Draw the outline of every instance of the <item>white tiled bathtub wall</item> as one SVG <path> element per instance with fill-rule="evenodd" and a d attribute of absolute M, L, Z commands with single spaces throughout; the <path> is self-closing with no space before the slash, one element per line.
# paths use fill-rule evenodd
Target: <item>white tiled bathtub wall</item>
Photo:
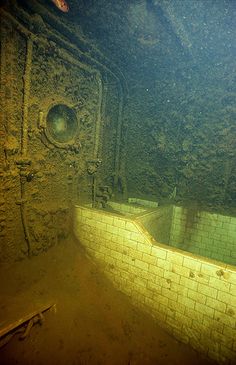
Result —
<path fill-rule="evenodd" d="M 142 224 L 145 228 L 152 236 L 157 242 L 168 244 L 170 240 L 171 225 L 172 219 L 173 206 L 169 205 L 167 206 L 161 206 L 154 210 L 150 212 L 144 213 L 138 217 L 137 217 L 136 221 L 137 221 Z"/>
<path fill-rule="evenodd" d="M 133 203 L 137 204 L 150 208 L 157 208 L 159 204 L 155 201 L 151 201 L 143 199 L 137 198 L 130 198 L 132 197 L 128 198 L 128 203 Z"/>
<path fill-rule="evenodd" d="M 236 217 L 232 217 L 201 211 L 195 209 L 179 207 L 175 206 L 173 210 L 173 214 L 171 231 L 169 245 L 197 254 L 224 262 L 229 264 L 236 265 Z"/>
<path fill-rule="evenodd" d="M 152 315 L 154 319 L 174 336 L 180 340 L 189 344 L 198 350 L 217 360 L 222 364 L 236 364 L 236 268 L 194 255 L 157 242 L 151 237 L 141 223 L 133 218 L 118 216 L 103 211 L 77 206 L 75 210 L 75 216 L 74 227 L 75 235 L 93 259 L 100 263 L 101 267 L 117 288 L 129 295 L 133 303 Z"/>
<path fill-rule="evenodd" d="M 137 214 L 141 213 L 145 211 L 145 208 L 141 206 L 134 206 L 130 204 L 121 203 L 110 201 L 108 202 L 108 206 L 112 207 L 115 211 L 116 210 L 121 213 L 125 215 L 128 215 Z"/>

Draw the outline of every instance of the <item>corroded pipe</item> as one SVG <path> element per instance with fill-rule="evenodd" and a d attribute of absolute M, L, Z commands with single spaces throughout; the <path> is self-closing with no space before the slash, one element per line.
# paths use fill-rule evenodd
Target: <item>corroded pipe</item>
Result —
<path fill-rule="evenodd" d="M 26 157 L 27 156 L 28 146 L 28 120 L 29 98 L 30 92 L 31 74 L 32 58 L 33 46 L 33 42 L 30 36 L 29 38 L 28 36 L 27 41 L 26 57 L 25 64 L 25 70 L 23 78 L 24 83 L 23 96 L 23 116 L 22 137 L 22 150 L 21 148 L 22 157 Z"/>
<path fill-rule="evenodd" d="M 29 99 L 30 94 L 31 74 L 32 59 L 33 47 L 33 42 L 30 36 L 28 38 L 27 36 L 26 52 L 25 67 L 23 79 L 24 84 L 23 95 L 23 116 L 22 131 L 21 152 L 23 160 L 27 159 L 28 151 L 28 121 Z M 31 244 L 26 217 L 26 201 L 25 184 L 26 178 L 25 173 L 25 169 L 26 165 L 24 163 L 19 166 L 20 168 L 20 173 L 21 195 L 21 199 L 20 206 L 22 223 L 25 239 L 27 246 L 27 253 L 29 257 L 31 253 Z"/>
<path fill-rule="evenodd" d="M 101 78 L 97 77 L 98 87 L 98 106 L 96 123 L 95 132 L 94 152 L 94 158 L 98 158 L 99 156 L 99 146 L 101 130 L 101 111 L 102 107 L 103 91 L 103 86 Z"/>
<path fill-rule="evenodd" d="M 120 173 L 120 161 L 121 137 L 122 130 L 123 112 L 124 102 L 123 91 L 121 87 L 119 90 L 119 98 L 118 113 L 117 132 L 116 140 L 115 165 L 115 172 L 114 183 L 115 187 L 117 187 Z"/>
<path fill-rule="evenodd" d="M 31 253 L 31 247 L 32 247 L 31 243 L 30 236 L 27 223 L 26 216 L 26 203 L 25 184 L 25 177 L 21 175 L 20 177 L 21 194 L 20 207 L 21 218 L 24 235 L 27 247 L 27 256 L 30 257 Z M 19 173 L 21 174 L 21 172 Z"/>
<path fill-rule="evenodd" d="M 26 38 L 26 51 L 25 66 L 23 78 L 24 87 L 23 90 L 23 107 L 22 114 L 21 137 L 21 158 L 17 160 L 17 165 L 19 169 L 20 181 L 20 200 L 16 203 L 20 205 L 20 212 L 23 231 L 27 247 L 27 255 L 30 256 L 31 252 L 31 245 L 29 232 L 27 223 L 26 214 L 26 197 L 25 186 L 27 171 L 28 166 L 30 165 L 30 161 L 27 156 L 28 152 L 28 110 L 29 106 L 30 86 L 31 68 L 32 62 L 33 42 L 30 32 L 22 32 L 23 28 L 17 23 L 17 30 L 21 32 Z M 5 15 L 7 13 L 1 8 L 1 15 Z"/>

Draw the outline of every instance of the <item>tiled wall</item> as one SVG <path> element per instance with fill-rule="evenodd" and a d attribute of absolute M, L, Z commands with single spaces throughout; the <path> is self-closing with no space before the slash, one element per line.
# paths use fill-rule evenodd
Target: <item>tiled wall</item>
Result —
<path fill-rule="evenodd" d="M 148 207 L 149 208 L 157 208 L 158 206 L 158 202 L 152 201 L 147 200 L 138 198 L 130 198 L 132 197 L 128 198 L 128 203 L 137 204 Z"/>
<path fill-rule="evenodd" d="M 162 206 L 157 209 L 154 210 L 141 215 L 136 220 L 144 226 L 145 228 L 152 236 L 158 242 L 167 244 L 170 240 L 171 224 L 172 222 L 173 206 L 169 205 L 167 206 Z"/>
<path fill-rule="evenodd" d="M 191 345 L 198 350 L 217 360 L 222 364 L 236 364 L 236 268 L 220 263 L 194 256 L 194 255 L 156 242 L 147 232 L 138 221 L 105 212 L 77 206 L 75 210 L 75 218 L 74 227 L 76 235 L 89 254 L 96 260 L 118 288 L 130 296 L 132 302 L 151 314 L 159 323 L 178 339 Z"/>
<path fill-rule="evenodd" d="M 224 262 L 229 264 L 236 265 L 236 217 L 232 217 L 200 211 L 195 209 L 179 207 L 175 206 L 173 210 L 173 215 L 171 232 L 169 244 L 172 246 L 180 248 L 187 251 Z"/>
<path fill-rule="evenodd" d="M 128 215 L 137 214 L 141 213 L 145 211 L 145 208 L 141 206 L 134 206 L 130 204 L 119 203 L 117 202 L 109 201 L 108 204 L 111 207 L 115 210 L 125 215 Z"/>

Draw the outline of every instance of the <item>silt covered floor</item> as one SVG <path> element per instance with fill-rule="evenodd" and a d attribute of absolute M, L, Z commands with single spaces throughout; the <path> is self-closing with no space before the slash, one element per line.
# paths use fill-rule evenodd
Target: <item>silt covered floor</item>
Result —
<path fill-rule="evenodd" d="M 0 269 L 1 283 L 0 323 L 8 321 L 8 317 L 18 319 L 24 314 L 32 312 L 36 308 L 48 303 L 56 303 L 56 310 L 44 312 L 44 320 L 42 324 L 35 324 L 27 337 L 23 340 L 19 340 L 19 335 L 15 335 L 5 346 L 0 349 L 0 359 L 1 365 L 11 364 L 58 365 L 70 364 L 79 365 L 165 365 L 189 365 L 212 364 L 214 363 L 200 357 L 195 351 L 175 340 L 162 329 L 150 317 L 131 305 L 128 298 L 113 287 L 111 283 L 94 263 L 88 259 L 78 244 L 72 240 L 61 244 L 45 253 L 10 266 L 4 266 Z"/>

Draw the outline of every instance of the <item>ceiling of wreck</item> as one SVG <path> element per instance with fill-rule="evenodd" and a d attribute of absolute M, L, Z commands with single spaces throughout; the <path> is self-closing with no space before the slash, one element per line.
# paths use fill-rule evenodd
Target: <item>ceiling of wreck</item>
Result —
<path fill-rule="evenodd" d="M 203 72 L 212 67 L 223 68 L 229 54 L 235 54 L 236 46 L 234 41 L 236 30 L 234 24 L 236 13 L 236 2 L 231 0 L 178 0 L 174 1 L 158 0 L 132 0 L 128 1 L 122 0 L 72 0 L 68 2 L 70 8 L 68 13 L 61 13 L 50 0 L 37 0 L 29 3 L 38 3 L 42 5 L 75 31 L 81 33 L 114 62 L 119 66 L 129 81 L 140 79 L 140 74 L 147 80 L 160 78 L 160 74 L 181 73 L 189 67 L 194 68 L 200 68 Z M 25 1 L 19 0 L 18 3 L 26 5 Z"/>
<path fill-rule="evenodd" d="M 87 2 L 83 9 L 85 16 L 81 18 L 81 23 L 85 32 L 98 40 L 102 47 L 107 49 L 118 61 L 121 57 L 124 65 L 143 67 L 154 70 L 160 61 L 170 64 L 179 57 L 188 57 L 196 62 L 211 60 L 211 51 L 218 52 L 215 56 L 219 57 L 224 55 L 226 51 L 235 46 L 233 41 L 235 33 L 234 21 L 236 8 L 235 3 L 228 1 L 198 1 L 183 0 L 170 2 L 163 0 L 145 0 L 141 1 L 118 1 L 115 6 L 113 1 L 101 1 L 92 6 Z"/>

